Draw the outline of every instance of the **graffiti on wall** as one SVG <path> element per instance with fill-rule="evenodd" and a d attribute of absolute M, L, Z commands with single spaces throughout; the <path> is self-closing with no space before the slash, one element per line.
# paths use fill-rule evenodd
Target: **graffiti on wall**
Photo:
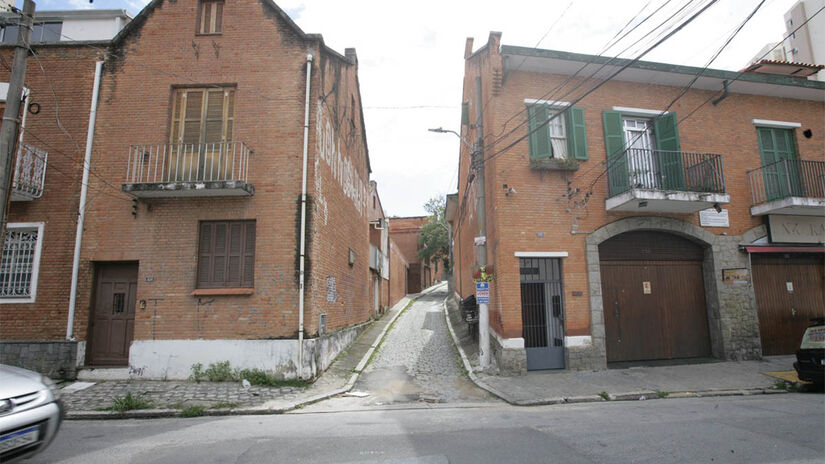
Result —
<path fill-rule="evenodd" d="M 366 185 L 359 175 L 358 171 L 349 156 L 341 153 L 341 144 L 338 139 L 338 135 L 334 129 L 331 118 L 325 113 L 323 103 L 319 101 L 317 109 L 316 132 L 317 150 L 320 159 L 324 161 L 331 170 L 333 178 L 338 182 L 344 193 L 352 202 L 358 212 L 363 216 L 367 211 L 367 199 L 368 193 Z M 320 163 L 316 160 L 316 170 Z M 316 190 L 320 186 L 316 181 Z"/>

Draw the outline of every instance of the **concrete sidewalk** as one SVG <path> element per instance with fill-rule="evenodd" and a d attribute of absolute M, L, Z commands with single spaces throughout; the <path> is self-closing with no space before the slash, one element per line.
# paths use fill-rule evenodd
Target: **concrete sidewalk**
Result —
<path fill-rule="evenodd" d="M 438 284 L 418 294 L 407 295 L 362 333 L 338 356 L 330 367 L 314 382 L 306 387 L 263 387 L 253 386 L 246 391 L 239 382 L 225 383 L 178 381 L 154 381 L 138 380 L 106 381 L 97 383 L 75 382 L 64 386 L 62 399 L 67 409 L 66 419 L 110 419 L 172 417 L 179 416 L 183 408 L 191 406 L 203 406 L 202 415 L 243 415 L 284 413 L 349 391 L 393 322 L 414 298 L 439 288 Z M 116 397 L 123 397 L 128 393 L 138 395 L 152 405 L 151 409 L 130 410 L 123 413 L 100 410 L 110 406 Z"/>
<path fill-rule="evenodd" d="M 511 404 L 524 406 L 550 404 L 616 400 L 645 400 L 665 398 L 680 398 L 694 396 L 721 396 L 778 393 L 786 391 L 776 385 L 785 385 L 776 378 L 768 376 L 764 372 L 793 370 L 794 356 L 781 356 L 767 357 L 760 361 L 726 362 L 707 362 L 696 364 L 674 365 L 651 367 L 635 367 L 594 371 L 533 371 L 524 376 L 503 376 L 484 374 L 478 367 L 477 343 L 468 331 L 467 324 L 462 321 L 458 307 L 453 299 L 447 298 L 444 307 L 451 333 L 471 378 L 476 384 Z"/>

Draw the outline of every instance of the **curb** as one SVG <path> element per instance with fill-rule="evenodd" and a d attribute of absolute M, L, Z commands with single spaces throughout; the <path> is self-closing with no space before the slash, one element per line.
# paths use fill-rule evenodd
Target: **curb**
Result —
<path fill-rule="evenodd" d="M 269 415 L 282 414 L 350 391 L 353 387 L 374 352 L 383 340 L 389 329 L 398 317 L 404 312 L 403 308 L 416 300 L 419 296 L 429 294 L 437 288 L 439 284 L 411 297 L 407 296 L 403 297 L 395 306 L 401 305 L 402 309 L 389 321 L 356 366 L 353 373 L 345 385 L 341 388 L 321 393 L 303 400 L 277 408 L 254 407 L 234 409 L 219 409 L 211 410 L 207 409 L 198 417 L 240 415 Z M 181 410 L 175 409 L 145 409 L 143 410 L 132 410 L 121 413 L 112 411 L 67 411 L 63 417 L 67 420 L 108 420 L 131 419 L 180 418 Z"/>
<path fill-rule="evenodd" d="M 515 398 L 485 383 L 476 376 L 465 352 L 459 343 L 449 316 L 445 299 L 442 305 L 448 328 L 454 344 L 458 351 L 470 379 L 480 388 L 485 390 L 511 405 L 518 406 L 536 406 L 598 402 L 640 401 L 647 400 L 737 396 L 747 396 L 763 394 L 771 394 L 790 393 L 785 390 L 776 390 L 769 388 L 761 387 L 741 389 L 728 389 L 676 392 L 663 392 L 665 396 L 659 396 L 659 392 L 650 390 L 629 392 L 607 393 L 607 400 L 600 395 L 592 395 L 561 397 L 555 397 L 531 399 L 521 399 Z"/>

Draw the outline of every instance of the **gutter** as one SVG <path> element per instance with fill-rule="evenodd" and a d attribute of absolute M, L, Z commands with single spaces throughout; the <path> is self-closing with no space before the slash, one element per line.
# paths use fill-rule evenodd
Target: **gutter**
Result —
<path fill-rule="evenodd" d="M 306 59 L 306 90 L 303 144 L 302 191 L 301 196 L 300 252 L 299 263 L 299 316 L 298 339 L 298 353 L 297 374 L 299 378 L 304 378 L 303 373 L 303 341 L 304 337 L 305 275 L 306 224 L 306 208 L 307 174 L 308 142 L 310 102 L 310 97 L 311 75 L 313 55 L 308 53 Z"/>
<path fill-rule="evenodd" d="M 85 217 L 85 211 L 90 169 L 90 163 L 96 119 L 97 103 L 99 95 L 101 76 L 104 61 L 97 61 L 95 67 L 95 71 L 93 92 L 90 109 L 89 123 L 87 133 L 86 147 L 83 168 L 83 172 L 75 242 L 70 292 L 70 297 L 68 317 L 66 339 L 71 341 L 75 340 L 73 329 L 76 304 L 79 266 L 81 247 L 82 235 Z"/>

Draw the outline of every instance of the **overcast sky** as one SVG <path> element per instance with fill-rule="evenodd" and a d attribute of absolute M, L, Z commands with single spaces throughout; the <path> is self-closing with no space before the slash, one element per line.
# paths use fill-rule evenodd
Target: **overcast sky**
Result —
<path fill-rule="evenodd" d="M 429 133 L 426 129 L 439 126 L 459 130 L 464 44 L 467 37 L 475 37 L 475 49 L 485 44 L 490 31 L 501 31 L 503 44 L 595 54 L 600 53 L 608 41 L 645 6 L 643 18 L 668 0 L 421 0 L 416 1 L 378 0 L 275 0 L 305 32 L 322 34 L 328 46 L 342 53 L 346 47 L 356 47 L 359 59 L 359 73 L 373 178 L 377 183 L 386 214 L 401 216 L 424 215 L 423 205 L 430 197 L 455 192 L 459 141 L 454 135 Z M 721 0 L 690 25 L 646 56 L 644 60 L 699 66 L 704 66 L 733 30 L 758 4 L 760 0 Z M 768 42 L 780 40 L 784 33 L 783 15 L 797 0 L 768 0 L 711 67 L 738 71 Z M 92 5 L 86 0 L 39 0 L 37 9 L 123 8 L 136 15 L 148 0 L 95 0 Z M 642 35 L 690 0 L 672 0 L 663 10 L 638 29 Z M 639 37 L 634 34 L 606 54 L 615 55 Z M 640 52 L 635 46 L 621 56 L 632 57 Z"/>

